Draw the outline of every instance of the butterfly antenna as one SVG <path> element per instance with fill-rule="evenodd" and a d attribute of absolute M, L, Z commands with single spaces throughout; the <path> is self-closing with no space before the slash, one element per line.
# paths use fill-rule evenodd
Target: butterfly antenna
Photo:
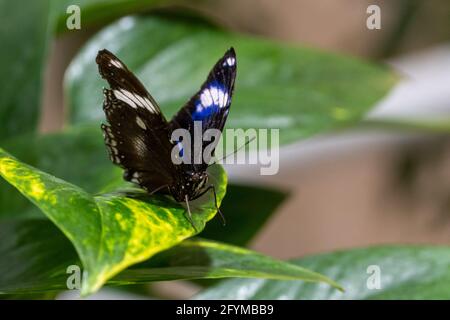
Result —
<path fill-rule="evenodd" d="M 208 165 L 208 167 L 214 164 L 216 164 L 221 161 L 236 153 L 241 149 L 248 145 L 251 142 L 256 139 L 256 136 L 253 136 L 246 142 L 238 148 L 235 150 L 229 153 L 217 161 L 212 163 Z"/>
<path fill-rule="evenodd" d="M 219 207 L 218 208 L 216 204 L 217 212 L 218 212 L 220 216 L 222 221 L 222 224 L 225 228 L 226 224 L 226 220 L 224 216 Z"/>
<path fill-rule="evenodd" d="M 185 201 L 187 206 L 187 211 L 188 215 L 187 217 L 192 226 L 197 233 L 198 231 L 193 221 L 191 212 L 188 199 L 188 198 L 187 194 L 185 197 Z"/>

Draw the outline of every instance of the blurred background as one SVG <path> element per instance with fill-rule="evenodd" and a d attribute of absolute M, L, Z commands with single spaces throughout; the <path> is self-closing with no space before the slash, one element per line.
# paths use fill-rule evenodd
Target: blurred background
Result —
<path fill-rule="evenodd" d="M 407 130 L 375 129 L 362 128 L 331 135 L 319 136 L 281 148 L 280 173 L 274 176 L 259 176 L 258 168 L 230 166 L 226 167 L 232 180 L 278 187 L 289 192 L 289 196 L 252 241 L 250 247 L 278 258 L 289 258 L 341 249 L 379 244 L 404 243 L 450 244 L 450 145 L 448 135 Z M 445 0 L 320 0 L 287 0 L 281 1 L 259 0 L 184 1 L 181 6 L 202 12 L 235 31 L 266 37 L 285 42 L 304 45 L 386 63 L 398 73 L 400 80 L 394 88 L 369 114 L 368 122 L 382 117 L 422 119 L 449 116 L 450 107 L 450 2 Z M 40 125 L 41 132 L 52 132 L 61 129 L 65 115 L 62 82 L 65 69 L 77 51 L 96 30 L 81 30 L 64 33 L 53 44 L 46 73 L 43 113 Z M 195 285 L 183 283 L 160 283 L 156 285 L 180 297 L 189 297 L 196 289 Z M 381 30 L 370 30 L 366 28 L 367 8 L 374 3 L 381 8 Z"/>

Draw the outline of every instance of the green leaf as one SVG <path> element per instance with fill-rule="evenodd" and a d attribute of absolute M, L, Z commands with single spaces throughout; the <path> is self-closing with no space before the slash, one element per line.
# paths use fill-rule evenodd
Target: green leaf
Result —
<path fill-rule="evenodd" d="M 38 1 L 16 1 L 0 0 L 0 42 L 3 49 L 0 53 L 0 72 L 3 80 L 0 87 L 0 141 L 23 132 L 33 132 L 38 124 L 45 60 L 49 38 L 48 12 L 49 8 L 48 1 L 44 0 Z"/>
<path fill-rule="evenodd" d="M 36 136 L 28 136 L 19 137 L 8 142 L 4 147 L 25 162 L 53 175 L 79 186 L 91 193 L 96 193 L 121 184 L 123 180 L 121 170 L 110 164 L 98 126 L 93 126 L 73 127 L 63 132 Z M 285 199 L 286 194 L 276 190 L 252 186 L 243 186 L 230 184 L 227 189 L 227 196 L 222 203 L 221 208 L 227 219 L 227 224 L 224 228 L 218 218 L 202 231 L 202 237 L 242 245 L 248 242 L 258 231 L 280 203 Z M 41 217 L 42 213 L 8 183 L 0 179 L 0 218 L 14 218 Z"/>
<path fill-rule="evenodd" d="M 195 279 L 213 279 L 227 277 L 252 278 L 262 278 L 286 280 L 300 280 L 310 282 L 319 282 L 327 284 L 338 289 L 342 289 L 337 283 L 328 278 L 299 266 L 265 256 L 250 250 L 214 241 L 199 239 L 189 239 L 143 263 L 127 270 L 117 276 L 110 283 L 125 284 L 131 279 L 136 283 L 156 280 Z"/>
<path fill-rule="evenodd" d="M 235 185 L 229 184 L 227 190 L 227 195 L 222 202 L 221 209 L 226 219 L 226 226 L 224 227 L 219 221 L 208 225 L 201 234 L 201 237 L 241 246 L 246 244 L 252 239 L 278 207 L 288 196 L 286 192 L 264 187 L 245 185 Z"/>
<path fill-rule="evenodd" d="M 387 68 L 355 59 L 308 48 L 287 45 L 207 27 L 203 24 L 158 17 L 127 17 L 108 27 L 92 38 L 71 64 L 66 75 L 65 82 L 72 124 L 94 120 L 103 119 L 101 89 L 105 84 L 98 74 L 95 62 L 95 55 L 99 49 L 107 48 L 119 56 L 139 77 L 161 105 L 167 117 L 175 113 L 198 89 L 212 66 L 230 45 L 236 48 L 238 60 L 238 73 L 233 104 L 227 124 L 228 128 L 280 128 L 280 143 L 287 143 L 318 133 L 344 127 L 356 122 L 381 98 L 385 95 L 395 82 L 395 76 Z"/>
<path fill-rule="evenodd" d="M 112 165 L 108 157 L 98 124 L 92 126 L 72 127 L 62 132 L 43 135 L 25 135 L 8 141 L 2 146 L 7 150 L 26 163 L 59 178 L 76 185 L 91 193 L 97 193 L 111 190 L 123 184 L 122 170 Z M 209 225 L 202 233 L 202 237 L 238 245 L 244 245 L 256 234 L 282 201 L 286 198 L 287 193 L 272 189 L 247 185 L 236 185 L 230 184 L 227 188 L 227 195 L 222 203 L 221 209 L 227 220 L 227 224 L 224 228 L 218 219 Z M 42 213 L 10 185 L 6 181 L 0 180 L 0 219 L 13 218 L 40 217 Z"/>
<path fill-rule="evenodd" d="M 55 25 L 56 32 L 60 33 L 69 31 L 66 25 L 67 18 L 71 15 L 67 13 L 67 8 L 71 5 L 75 5 L 79 6 L 81 14 L 81 27 L 84 28 L 101 25 L 128 14 L 144 11 L 153 8 L 166 4 L 175 3 L 180 2 L 173 0 L 117 0 L 113 1 L 109 0 L 79 0 L 75 1 L 71 0 L 53 0 L 52 5 L 52 10 L 56 20 Z"/>
<path fill-rule="evenodd" d="M 350 250 L 308 257 L 291 261 L 295 264 L 315 270 L 332 278 L 344 287 L 345 292 L 339 292 L 319 284 L 307 284 L 302 282 L 262 280 L 227 280 L 200 293 L 196 298 L 201 299 L 450 299 L 450 268 L 450 249 L 446 247 L 416 246 L 385 246 Z M 369 290 L 367 283 L 374 285 L 374 278 L 377 266 L 379 267 L 380 283 L 380 289 L 375 289 L 372 285 Z"/>
<path fill-rule="evenodd" d="M 169 248 L 197 233 L 186 218 L 184 208 L 169 196 L 150 196 L 141 189 L 128 189 L 107 194 L 93 195 L 76 186 L 24 164 L 0 149 L 0 174 L 46 214 L 62 231 L 74 245 L 87 272 L 87 276 L 83 278 L 82 294 L 88 294 L 96 291 L 110 278 L 130 265 L 147 259 L 158 252 Z M 206 222 L 215 215 L 216 210 L 212 193 L 190 203 L 194 222 L 199 232 L 203 229 Z M 225 194 L 227 176 L 220 165 L 210 167 L 210 177 L 216 188 L 218 205 Z"/>
<path fill-rule="evenodd" d="M 25 135 L 6 141 L 2 146 L 24 162 L 50 174 L 61 178 L 82 188 L 91 193 L 96 193 L 110 189 L 122 183 L 122 170 L 112 165 L 107 155 L 99 125 L 71 128 L 63 132 L 43 135 Z M 0 180 L 0 218 L 23 218 L 27 216 L 40 216 L 39 212 L 7 182 Z"/>
<path fill-rule="evenodd" d="M 318 281 L 337 286 L 333 281 L 318 274 L 297 266 L 270 258 L 248 250 L 229 245 L 216 242 L 198 239 L 184 240 L 181 244 L 157 254 L 149 260 L 125 270 L 112 279 L 108 283 L 114 285 L 132 284 L 153 281 L 184 279 L 199 279 L 233 277 L 259 277 L 275 279 L 302 279 L 306 281 Z M 0 223 L 0 254 L 2 258 L 0 262 L 0 293 L 16 294 L 46 291 L 58 291 L 67 289 L 66 284 L 69 275 L 65 272 L 70 265 L 80 265 L 75 251 L 69 240 L 53 225 L 49 221 L 42 219 L 32 219 L 30 220 L 13 220 Z"/>
<path fill-rule="evenodd" d="M 45 291 L 58 291 L 67 289 L 66 282 L 68 275 L 65 270 L 71 265 L 76 265 L 81 266 L 79 259 L 73 246 L 69 240 L 50 222 L 46 219 L 23 219 L 19 220 L 1 221 L 0 226 L 0 268 L 0 294 L 27 294 Z"/>

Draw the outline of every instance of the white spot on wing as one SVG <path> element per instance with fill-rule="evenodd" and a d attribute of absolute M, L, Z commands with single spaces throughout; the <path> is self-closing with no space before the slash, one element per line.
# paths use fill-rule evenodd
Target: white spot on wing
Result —
<path fill-rule="evenodd" d="M 144 130 L 148 129 L 147 128 L 145 124 L 142 119 L 138 116 L 136 118 L 136 122 L 138 126 L 142 128 Z"/>
<path fill-rule="evenodd" d="M 201 103 L 203 106 L 208 107 L 213 103 L 213 101 L 210 94 L 209 95 L 208 89 L 204 89 L 200 97 Z"/>
<path fill-rule="evenodd" d="M 147 109 L 149 109 L 149 111 L 152 111 L 152 109 L 155 114 L 156 112 L 157 114 L 158 110 L 147 97 L 144 97 L 144 101 L 145 101 L 147 105 Z"/>
<path fill-rule="evenodd" d="M 135 96 L 139 101 L 142 104 L 139 106 L 144 107 L 148 110 L 153 113 L 157 113 L 157 110 L 147 97 L 143 97 L 135 94 Z"/>
<path fill-rule="evenodd" d="M 202 106 L 206 108 L 207 107 L 209 107 L 213 105 L 217 106 L 221 108 L 225 106 L 227 106 L 226 105 L 228 101 L 228 93 L 223 90 L 222 88 L 216 86 L 212 86 L 208 88 L 205 88 L 202 92 L 200 96 L 200 101 Z"/>
<path fill-rule="evenodd" d="M 114 92 L 117 98 L 129 104 L 134 108 L 140 107 L 145 108 L 152 113 L 158 113 L 158 109 L 154 106 L 148 98 L 139 95 L 123 89 L 119 90 L 114 90 Z"/>
<path fill-rule="evenodd" d="M 228 93 L 226 92 L 224 95 L 223 101 L 221 106 L 220 106 L 221 108 L 227 106 L 229 97 Z"/>
<path fill-rule="evenodd" d="M 122 93 L 124 91 L 114 90 L 114 95 L 115 93 L 116 98 L 126 103 L 131 106 L 131 107 L 136 109 L 137 107 L 135 103 L 128 97 Z"/>
<path fill-rule="evenodd" d="M 122 88 L 121 92 L 127 97 L 131 100 L 138 106 L 142 107 L 142 102 L 138 99 L 137 99 L 136 95 L 135 95 L 132 93 L 126 90 L 123 90 Z"/>
<path fill-rule="evenodd" d="M 122 69 L 123 67 L 123 65 L 117 60 L 112 59 L 111 61 L 110 59 L 110 63 L 118 68 Z"/>
<path fill-rule="evenodd" d="M 223 91 L 220 90 L 216 87 L 214 86 L 209 89 L 212 98 L 215 105 L 219 105 L 220 95 L 221 92 L 223 96 Z"/>
<path fill-rule="evenodd" d="M 233 66 L 235 63 L 235 59 L 234 57 L 230 57 L 226 59 L 226 62 L 228 66 Z"/>

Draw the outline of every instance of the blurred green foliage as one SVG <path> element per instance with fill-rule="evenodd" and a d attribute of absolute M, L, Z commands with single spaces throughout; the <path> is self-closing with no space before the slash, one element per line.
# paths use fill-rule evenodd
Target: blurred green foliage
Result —
<path fill-rule="evenodd" d="M 67 265 L 81 263 L 91 274 L 84 285 L 84 293 L 95 291 L 104 283 L 122 284 L 174 279 L 237 277 L 253 277 L 290 280 L 234 279 L 220 283 L 202 293 L 199 298 L 238 298 L 230 292 L 244 292 L 240 288 L 257 285 L 250 295 L 239 298 L 444 298 L 448 296 L 443 288 L 447 282 L 448 253 L 446 248 L 422 247 L 400 247 L 363 249 L 295 260 L 291 263 L 275 260 L 245 249 L 209 240 L 182 240 L 195 234 L 184 219 L 181 207 L 166 198 L 143 199 L 129 198 L 112 191 L 128 186 L 122 181 L 120 171 L 108 162 L 98 126 L 103 117 L 101 109 L 101 82 L 94 63 L 96 51 L 105 47 L 115 52 L 143 81 L 161 104 L 164 113 L 169 117 L 196 91 L 212 64 L 226 48 L 233 46 L 237 49 L 239 67 L 235 98 L 228 123 L 229 128 L 281 128 L 281 143 L 291 143 L 310 136 L 358 124 L 368 110 L 388 92 L 395 82 L 396 76 L 384 66 L 348 57 L 230 32 L 201 17 L 153 14 L 152 9 L 184 2 L 163 0 L 78 1 L 82 14 L 83 28 L 98 28 L 111 21 L 83 47 L 71 63 L 65 78 L 66 97 L 70 110 L 67 129 L 49 136 L 37 134 L 46 57 L 51 40 L 66 31 L 67 6 L 71 1 L 36 1 L 24 3 L 0 0 L 0 39 L 7 50 L 1 50 L 0 71 L 6 75 L 0 88 L 0 146 L 18 157 L 21 162 L 1 151 L 0 173 L 45 213 L 40 212 L 6 182 L 0 183 L 0 289 L 0 293 L 50 292 L 50 298 L 65 287 Z M 232 183 L 221 207 L 229 219 L 229 226 L 222 228 L 209 224 L 201 236 L 243 246 L 259 231 L 286 197 L 287 192 Z M 388 276 L 381 291 L 371 292 L 366 285 L 366 266 L 378 262 Z M 199 204 L 196 220 L 202 225 L 215 214 L 210 199 Z M 296 279 L 323 282 L 336 286 L 332 280 L 302 267 L 319 271 L 343 284 L 347 291 L 342 293 L 332 287 L 291 280 Z M 225 195 L 226 177 L 220 171 L 217 176 L 221 199 Z M 404 120 L 403 125 L 427 128 L 443 127 L 437 123 L 415 124 Z M 101 206 L 104 212 L 100 219 L 91 213 Z M 123 226 L 110 218 L 121 213 Z M 124 208 L 123 203 L 132 201 L 134 205 Z M 137 16 L 122 17 L 132 13 L 141 13 Z M 154 254 L 153 258 L 136 265 Z"/>

